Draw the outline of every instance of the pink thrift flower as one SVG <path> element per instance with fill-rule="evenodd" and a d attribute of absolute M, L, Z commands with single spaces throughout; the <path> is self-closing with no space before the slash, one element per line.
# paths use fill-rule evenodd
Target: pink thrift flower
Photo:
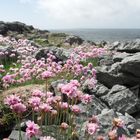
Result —
<path fill-rule="evenodd" d="M 86 127 L 86 132 L 90 135 L 94 135 L 96 132 L 98 128 L 98 125 L 95 123 L 88 123 Z"/>
<path fill-rule="evenodd" d="M 10 106 L 21 102 L 21 98 L 20 100 L 19 96 L 15 95 L 11 95 L 7 97 L 4 101 L 4 103 Z"/>
<path fill-rule="evenodd" d="M 127 139 L 123 134 L 121 138 L 120 136 L 118 140 L 127 140 Z"/>
<path fill-rule="evenodd" d="M 81 84 L 77 81 L 79 80 L 71 80 L 70 83 L 74 86 L 79 87 L 80 85 Z"/>
<path fill-rule="evenodd" d="M 47 112 L 51 112 L 52 108 L 50 105 L 44 103 L 39 106 L 39 107 L 42 111 Z"/>
<path fill-rule="evenodd" d="M 92 96 L 88 94 L 83 94 L 85 95 L 82 95 L 81 99 L 84 104 L 87 104 L 92 102 Z"/>
<path fill-rule="evenodd" d="M 82 111 L 81 110 L 78 105 L 74 105 L 70 107 L 72 112 L 76 113 L 74 114 L 78 114 Z"/>
<path fill-rule="evenodd" d="M 69 126 L 67 123 L 63 122 L 62 124 L 61 122 L 60 128 L 63 128 L 61 129 L 66 130 Z"/>
<path fill-rule="evenodd" d="M 22 113 L 26 111 L 26 106 L 25 105 L 21 103 L 16 103 L 18 104 L 11 105 L 10 107 L 14 112 L 18 114 Z"/>
<path fill-rule="evenodd" d="M 32 96 L 39 97 L 40 97 L 40 98 L 45 96 L 45 94 L 41 91 L 37 89 L 35 90 L 33 90 L 32 95 Z"/>
<path fill-rule="evenodd" d="M 32 121 L 27 121 L 26 124 L 27 125 L 26 132 L 27 137 L 30 138 L 38 136 L 40 133 L 39 128 L 40 130 L 40 127 Z"/>
<path fill-rule="evenodd" d="M 50 71 L 44 71 L 42 74 L 42 78 L 46 79 L 47 78 L 53 77 L 53 73 Z"/>
<path fill-rule="evenodd" d="M 72 98 L 77 97 L 77 93 L 76 90 L 77 92 L 77 87 L 70 83 L 64 85 L 61 87 L 61 91 L 64 95 L 65 94 L 70 98 Z"/>
<path fill-rule="evenodd" d="M 60 108 L 65 110 L 68 109 L 68 103 L 66 102 L 60 102 L 59 104 Z"/>
<path fill-rule="evenodd" d="M 41 100 L 39 97 L 32 97 L 29 99 L 29 103 L 31 106 L 31 108 L 32 106 L 34 110 L 37 111 L 38 111 L 38 110 Z"/>

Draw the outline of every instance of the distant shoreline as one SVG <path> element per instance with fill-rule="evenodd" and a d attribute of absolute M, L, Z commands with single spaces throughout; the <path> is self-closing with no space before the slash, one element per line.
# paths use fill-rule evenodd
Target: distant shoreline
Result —
<path fill-rule="evenodd" d="M 124 28 L 126 29 L 62 29 L 50 30 L 50 32 L 61 32 L 65 33 L 79 36 L 85 40 L 89 40 L 97 42 L 104 41 L 102 40 L 110 42 L 121 41 L 121 42 L 124 41 L 130 41 L 140 38 L 140 29 L 128 29 Z"/>

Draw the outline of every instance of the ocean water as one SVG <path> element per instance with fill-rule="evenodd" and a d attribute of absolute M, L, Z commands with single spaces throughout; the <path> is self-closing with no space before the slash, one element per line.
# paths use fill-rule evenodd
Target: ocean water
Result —
<path fill-rule="evenodd" d="M 80 36 L 82 38 L 86 40 L 89 40 L 97 42 L 105 40 L 104 41 L 114 42 L 115 41 L 127 41 L 136 39 L 140 38 L 140 29 L 65 29 L 63 30 L 51 30 L 51 32 L 59 32 L 68 33 L 68 34 Z"/>

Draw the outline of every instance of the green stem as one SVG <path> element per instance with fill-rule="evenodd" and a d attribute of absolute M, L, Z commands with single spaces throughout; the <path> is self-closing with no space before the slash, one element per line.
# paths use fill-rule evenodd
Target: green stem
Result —
<path fill-rule="evenodd" d="M 18 116 L 18 123 L 19 135 L 19 140 L 22 140 L 21 129 L 20 122 L 20 118 Z"/>
<path fill-rule="evenodd" d="M 33 109 L 32 112 L 32 120 L 35 121 L 35 113 Z"/>

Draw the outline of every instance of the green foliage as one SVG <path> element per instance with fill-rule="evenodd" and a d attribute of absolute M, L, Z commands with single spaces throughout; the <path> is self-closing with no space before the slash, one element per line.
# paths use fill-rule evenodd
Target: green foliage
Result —
<path fill-rule="evenodd" d="M 7 131 L 12 129 L 15 123 L 15 119 L 14 115 L 8 107 L 1 102 L 0 107 L 0 133 Z"/>
<path fill-rule="evenodd" d="M 89 64 L 87 63 L 92 63 L 94 67 L 98 66 L 99 62 L 99 58 L 91 58 L 87 59 L 85 61 L 81 61 L 81 63 L 83 66 L 87 66 Z"/>

